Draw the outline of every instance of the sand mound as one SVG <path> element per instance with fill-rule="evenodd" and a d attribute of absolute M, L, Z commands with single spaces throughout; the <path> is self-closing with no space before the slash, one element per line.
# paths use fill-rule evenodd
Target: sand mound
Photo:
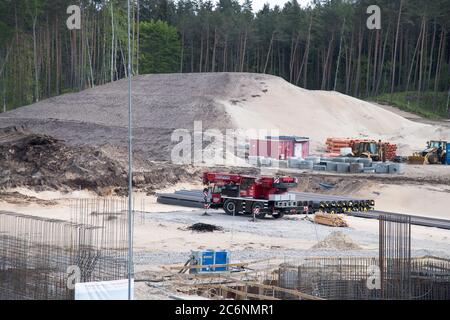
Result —
<path fill-rule="evenodd" d="M 311 249 L 328 249 L 349 250 L 359 250 L 362 248 L 358 244 L 353 241 L 350 237 L 341 231 L 335 231 L 330 234 L 323 240 L 314 245 Z"/>
<path fill-rule="evenodd" d="M 136 151 L 141 152 L 152 160 L 167 160 L 170 156 L 170 136 L 174 129 L 184 129 L 193 130 L 194 121 L 202 121 L 203 129 L 216 128 L 222 130 L 228 128 L 257 129 L 278 129 L 280 134 L 292 134 L 311 137 L 312 152 L 323 152 L 325 139 L 329 136 L 354 137 L 368 137 L 385 139 L 398 143 L 400 152 L 406 154 L 423 148 L 428 139 L 448 138 L 450 130 L 430 125 L 413 122 L 380 107 L 336 92 L 312 91 L 301 89 L 275 76 L 247 73 L 195 73 L 185 74 L 141 75 L 133 79 L 133 103 Z M 127 80 L 121 80 L 77 93 L 66 94 L 8 112 L 0 115 L 0 127 L 25 124 L 32 131 L 51 135 L 70 144 L 109 145 L 126 146 L 127 104 Z"/>
<path fill-rule="evenodd" d="M 281 134 L 291 134 L 312 137 L 311 143 L 313 151 L 319 151 L 324 150 L 324 143 L 327 137 L 331 136 L 340 137 L 367 137 L 392 141 L 398 144 L 400 152 L 407 154 L 414 150 L 420 150 L 424 148 L 427 139 L 447 139 L 450 134 L 450 130 L 435 126 L 414 122 L 378 106 L 337 92 L 315 91 L 306 90 L 295 86 L 280 78 L 266 75 L 254 75 L 244 80 L 234 82 L 232 91 L 230 91 L 230 99 L 222 101 L 235 126 L 242 128 L 279 129 Z"/>

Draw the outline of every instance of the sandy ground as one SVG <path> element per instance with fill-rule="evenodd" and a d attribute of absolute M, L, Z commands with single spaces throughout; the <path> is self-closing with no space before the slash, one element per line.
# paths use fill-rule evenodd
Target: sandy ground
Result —
<path fill-rule="evenodd" d="M 193 250 L 211 248 L 220 248 L 243 252 L 255 250 L 271 251 L 275 254 L 281 250 L 307 250 L 330 233 L 333 228 L 313 224 L 305 219 L 304 215 L 287 216 L 283 219 L 276 221 L 270 218 L 253 222 L 250 217 L 244 216 L 229 217 L 219 210 L 211 210 L 211 216 L 202 216 L 203 210 L 191 209 L 169 205 L 158 204 L 155 197 L 137 193 L 135 206 L 140 218 L 143 211 L 145 219 L 136 218 L 135 241 L 135 249 L 139 252 L 183 252 Z M 353 195 L 358 196 L 371 197 L 376 200 L 376 209 L 396 212 L 413 213 L 428 216 L 450 219 L 450 213 L 443 208 L 448 205 L 450 186 L 408 186 L 372 184 L 364 187 Z M 31 197 L 22 203 L 11 203 L 0 199 L 0 209 L 51 218 L 70 220 L 70 199 L 92 197 L 92 192 L 78 191 L 65 194 L 58 192 L 37 192 L 22 188 L 10 190 Z M 426 250 L 434 250 L 450 253 L 450 231 L 417 226 L 413 226 L 413 233 L 418 245 L 415 249 Z M 377 240 L 377 221 L 353 217 L 346 217 L 351 227 L 343 229 L 366 250 L 376 249 Z M 197 233 L 184 230 L 187 226 L 198 222 L 215 224 L 224 227 L 224 232 L 206 233 Z M 199 184 L 177 184 L 160 192 L 171 192 L 175 190 L 199 188 Z M 36 201 L 32 199 L 49 200 L 48 204 Z M 442 243 L 427 243 L 431 239 Z"/>
<path fill-rule="evenodd" d="M 136 209 L 138 213 L 135 218 L 134 237 L 134 256 L 136 279 L 147 279 L 161 276 L 168 265 L 183 265 L 192 250 L 217 249 L 229 250 L 232 262 L 257 261 L 294 261 L 313 256 L 378 256 L 378 220 L 353 217 L 344 217 L 350 226 L 346 228 L 334 228 L 314 224 L 309 220 L 313 216 L 297 215 L 289 215 L 280 220 L 269 218 L 255 221 L 247 216 L 230 217 L 220 210 L 209 210 L 210 216 L 203 216 L 203 210 L 158 204 L 155 197 L 136 193 Z M 357 195 L 375 197 L 377 209 L 402 212 L 402 208 L 407 212 L 420 207 L 420 214 L 450 218 L 449 211 L 440 210 L 439 204 L 448 206 L 449 186 L 416 186 L 378 185 L 372 184 L 360 189 Z M 71 220 L 70 200 L 77 198 L 95 197 L 91 192 L 81 191 L 66 193 L 46 191 L 37 192 L 22 188 L 16 188 L 7 192 L 17 192 L 29 198 L 14 202 L 0 197 L 0 209 L 49 218 Z M 450 230 L 446 230 L 417 226 L 412 226 L 412 256 L 432 255 L 450 258 Z M 135 291 L 136 299 L 169 299 L 174 292 L 167 289 L 168 283 L 158 282 L 137 282 Z M 337 229 L 350 241 L 348 246 L 336 248 L 332 246 L 316 249 L 311 248 L 333 234 Z M 199 233 L 185 229 L 190 225 L 201 222 L 221 226 L 223 230 L 210 233 Z M 161 191 L 166 192 L 182 189 L 200 188 L 200 184 L 178 184 Z M 426 199 L 430 202 L 428 206 L 420 199 Z M 360 247 L 354 250 L 353 246 Z"/>
<path fill-rule="evenodd" d="M 450 219 L 450 211 L 449 207 L 450 201 L 450 185 L 404 185 L 378 184 L 377 185 L 367 186 L 355 194 L 364 197 L 372 197 L 376 202 L 376 209 L 382 211 L 388 211 L 416 215 L 440 218 L 446 219 Z"/>

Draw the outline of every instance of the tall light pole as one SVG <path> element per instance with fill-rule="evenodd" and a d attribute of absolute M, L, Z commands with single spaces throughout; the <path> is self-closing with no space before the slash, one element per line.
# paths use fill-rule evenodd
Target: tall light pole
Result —
<path fill-rule="evenodd" d="M 128 174 L 128 300 L 131 300 L 132 294 L 131 290 L 132 290 L 133 262 L 133 222 L 132 199 L 132 112 L 131 89 L 132 70 L 131 69 L 131 44 L 130 27 L 131 23 L 130 10 L 130 0 L 128 0 L 127 10 L 128 18 L 128 159 L 129 163 Z"/>

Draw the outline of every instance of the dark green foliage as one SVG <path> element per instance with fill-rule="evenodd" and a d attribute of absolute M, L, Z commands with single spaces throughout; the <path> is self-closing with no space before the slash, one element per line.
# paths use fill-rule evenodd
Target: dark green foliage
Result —
<path fill-rule="evenodd" d="M 141 34 L 141 40 L 140 49 L 141 53 L 140 60 L 141 73 L 171 73 L 179 71 L 181 44 L 176 28 L 169 25 L 165 22 L 158 20 L 159 21 L 141 22 L 140 26 Z"/>

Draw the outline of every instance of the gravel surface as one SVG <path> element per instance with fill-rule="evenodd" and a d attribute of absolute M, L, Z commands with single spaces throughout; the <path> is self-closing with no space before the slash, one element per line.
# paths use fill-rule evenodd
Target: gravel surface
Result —
<path fill-rule="evenodd" d="M 230 85 L 240 77 L 244 78 L 245 74 L 213 73 L 194 73 L 192 74 L 165 74 L 143 75 L 133 77 L 132 85 L 133 101 L 133 123 L 135 127 L 144 128 L 163 128 L 167 129 L 192 127 L 194 120 L 208 120 L 207 125 L 214 128 L 223 128 L 227 123 L 223 109 L 214 102 L 215 98 L 225 96 Z M 42 119 L 54 119 L 123 127 L 127 127 L 127 102 L 127 79 L 117 81 L 76 93 L 70 93 L 47 99 L 31 105 L 16 109 L 5 114 L 4 117 Z"/>
<path fill-rule="evenodd" d="M 194 121 L 202 121 L 203 129 L 214 128 L 222 129 L 233 128 L 223 106 L 216 101 L 227 96 L 230 85 L 249 74 L 209 73 L 207 74 L 183 74 L 143 75 L 133 78 L 133 128 L 134 150 L 151 160 L 169 160 L 172 148 L 171 135 L 174 129 L 182 129 L 193 130 Z M 0 128 L 15 125 L 25 125 L 31 132 L 47 134 L 73 145 L 86 145 L 101 146 L 106 144 L 126 148 L 127 144 L 127 81 L 125 79 L 76 93 L 70 93 L 47 99 L 34 104 L 16 109 L 0 115 Z"/>
<path fill-rule="evenodd" d="M 316 225 L 308 221 L 302 220 L 304 215 L 286 216 L 280 220 L 275 221 L 269 218 L 253 222 L 249 216 L 241 216 L 231 217 L 220 211 L 212 211 L 210 216 L 202 216 L 203 210 L 187 212 L 182 211 L 166 213 L 147 213 L 145 217 L 147 221 L 160 222 L 170 222 L 178 224 L 182 227 L 195 223 L 208 223 L 222 227 L 226 233 L 248 233 L 262 236 L 293 239 L 291 241 L 306 240 L 316 243 L 321 241 L 337 229 L 321 225 Z M 359 225 L 358 229 L 350 227 L 346 228 L 337 228 L 357 245 L 375 248 L 368 250 L 338 250 L 334 248 L 302 249 L 265 248 L 238 250 L 230 250 L 233 260 L 240 261 L 270 258 L 294 259 L 312 256 L 378 256 L 378 221 L 352 217 L 346 217 L 350 224 Z M 441 257 L 450 257 L 450 245 L 449 241 L 442 241 L 437 235 L 433 238 L 415 237 L 415 231 L 421 234 L 425 231 L 433 232 L 434 228 L 412 226 L 412 256 L 434 255 Z M 144 250 L 136 252 L 136 264 L 160 264 L 185 263 L 190 251 L 156 251 L 148 252 Z M 445 235 L 450 235 L 450 232 L 440 230 Z"/>
<path fill-rule="evenodd" d="M 257 250 L 229 250 L 231 263 L 233 262 L 251 261 L 263 259 L 279 259 L 287 261 L 294 261 L 309 257 L 378 257 L 378 250 L 368 250 L 343 251 L 339 250 L 284 250 L 263 250 L 259 249 Z M 184 264 L 189 257 L 191 251 L 178 252 L 160 251 L 144 252 L 134 252 L 134 263 L 137 265 L 155 265 Z M 412 256 L 419 257 L 430 255 L 434 255 L 446 258 L 450 258 L 450 255 L 439 251 L 421 249 L 419 250 L 412 250 Z"/>

